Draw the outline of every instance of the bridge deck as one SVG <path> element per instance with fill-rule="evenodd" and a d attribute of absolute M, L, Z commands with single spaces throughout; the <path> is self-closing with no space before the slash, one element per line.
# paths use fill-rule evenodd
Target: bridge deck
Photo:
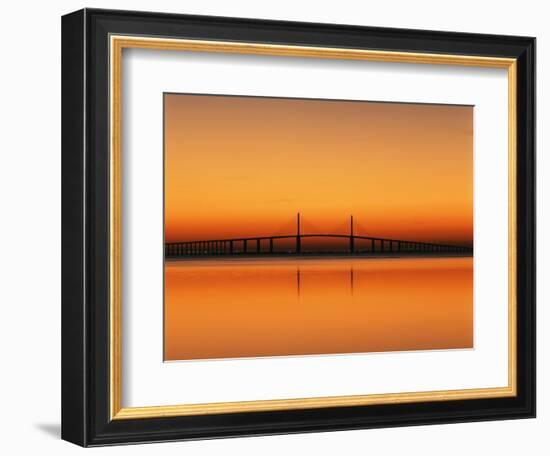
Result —
<path fill-rule="evenodd" d="M 267 236 L 261 236 L 177 242 L 165 244 L 165 256 L 187 256 L 227 254 L 264 254 L 289 253 L 288 247 L 285 251 L 275 251 L 275 240 L 295 239 L 295 247 L 293 253 L 302 253 L 301 240 L 307 238 L 330 238 L 347 239 L 349 243 L 347 251 L 341 253 L 361 253 L 420 252 L 432 253 L 436 252 L 447 253 L 473 253 L 472 247 L 386 238 L 367 236 L 325 233 L 321 234 L 298 234 Z M 359 240 L 371 242 L 369 248 L 357 249 L 355 243 Z M 269 241 L 268 249 L 262 247 L 262 241 Z M 250 249 L 249 243 L 252 243 L 252 249 Z M 322 252 L 308 252 L 312 253 L 324 253 Z"/>

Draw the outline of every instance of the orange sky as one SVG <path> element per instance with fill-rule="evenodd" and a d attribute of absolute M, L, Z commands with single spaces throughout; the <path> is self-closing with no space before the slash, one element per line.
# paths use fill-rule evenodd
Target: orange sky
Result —
<path fill-rule="evenodd" d="M 310 223 L 321 230 L 334 232 L 337 228 L 344 229 L 350 214 L 354 215 L 358 234 L 412 240 L 471 244 L 473 235 L 473 108 L 469 106 L 451 106 L 295 99 L 165 94 L 165 234 L 167 242 L 279 234 L 282 229 L 292 233 L 295 214 L 299 211 L 304 219 L 304 232 Z"/>

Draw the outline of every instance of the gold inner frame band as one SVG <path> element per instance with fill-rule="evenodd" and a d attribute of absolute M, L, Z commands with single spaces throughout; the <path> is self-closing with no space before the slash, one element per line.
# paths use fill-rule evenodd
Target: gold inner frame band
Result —
<path fill-rule="evenodd" d="M 517 338 L 516 332 L 517 310 L 516 269 L 516 136 L 517 98 L 516 59 L 478 56 L 399 52 L 321 47 L 264 44 L 235 42 L 176 39 L 110 35 L 110 42 L 110 285 L 110 419 L 130 419 L 266 411 L 420 402 L 509 397 L 517 395 L 517 374 L 516 370 Z M 122 407 L 121 399 L 122 395 L 121 330 L 122 326 L 121 303 L 122 258 L 121 253 L 121 142 L 122 50 L 128 48 L 161 50 L 263 55 L 348 60 L 353 60 L 498 68 L 508 69 L 508 77 L 508 255 L 508 383 L 506 387 L 434 391 L 286 399 L 141 407 Z"/>

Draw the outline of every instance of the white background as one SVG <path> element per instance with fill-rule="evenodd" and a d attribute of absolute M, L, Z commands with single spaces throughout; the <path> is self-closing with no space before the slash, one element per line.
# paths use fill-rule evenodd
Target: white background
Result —
<path fill-rule="evenodd" d="M 0 193 L 2 213 L 0 258 L 2 270 L 1 303 L 5 310 L 0 329 L 2 372 L 0 379 L 0 449 L 7 454 L 70 454 L 80 451 L 77 447 L 59 440 L 60 356 L 60 15 L 85 6 L 124 9 L 158 10 L 175 12 L 430 29 L 538 36 L 538 82 L 550 77 L 548 49 L 550 37 L 544 1 L 466 1 L 445 3 L 437 1 L 352 2 L 286 1 L 269 2 L 208 0 L 186 1 L 89 1 L 85 3 L 74 1 L 9 3 L 4 6 L 1 19 L 2 70 L 0 74 L 0 149 L 3 161 L 0 171 Z M 541 152 L 544 148 L 542 125 L 550 120 L 549 96 L 540 82 L 538 92 L 538 231 L 539 281 L 538 304 L 538 419 L 528 420 L 445 425 L 332 433 L 148 445 L 90 450 L 97 454 L 178 454 L 203 455 L 226 454 L 336 454 L 420 454 L 424 455 L 505 454 L 548 454 L 550 421 L 549 364 L 550 336 L 543 326 L 550 316 L 545 305 L 550 298 L 548 284 L 550 245 L 542 233 L 550 231 L 548 205 L 544 208 L 550 187 L 541 177 L 550 173 L 548 158 Z M 36 240 L 40 255 L 31 262 L 21 246 L 32 240 Z"/>
<path fill-rule="evenodd" d="M 123 53 L 122 161 L 123 191 L 123 347 L 122 351 L 123 373 L 122 403 L 123 407 L 331 396 L 498 387 L 508 386 L 508 292 L 507 281 L 508 213 L 507 208 L 508 180 L 508 94 L 507 71 L 503 69 L 354 61 L 337 61 L 242 55 L 182 53 L 131 49 Z M 162 363 L 163 229 L 163 92 L 227 94 L 461 104 L 474 105 L 474 330 L 475 348 L 466 350 L 440 350 L 295 357 L 276 357 Z"/>

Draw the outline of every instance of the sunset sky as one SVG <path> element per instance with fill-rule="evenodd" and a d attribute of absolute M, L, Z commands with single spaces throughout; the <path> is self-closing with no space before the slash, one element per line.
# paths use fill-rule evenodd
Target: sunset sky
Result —
<path fill-rule="evenodd" d="M 165 94 L 165 234 L 167 242 L 281 234 L 293 233 L 296 213 L 300 212 L 304 220 L 303 231 L 344 232 L 351 213 L 356 221 L 356 234 L 411 240 L 471 244 L 473 233 L 473 107 L 410 104 L 247 97 Z"/>

